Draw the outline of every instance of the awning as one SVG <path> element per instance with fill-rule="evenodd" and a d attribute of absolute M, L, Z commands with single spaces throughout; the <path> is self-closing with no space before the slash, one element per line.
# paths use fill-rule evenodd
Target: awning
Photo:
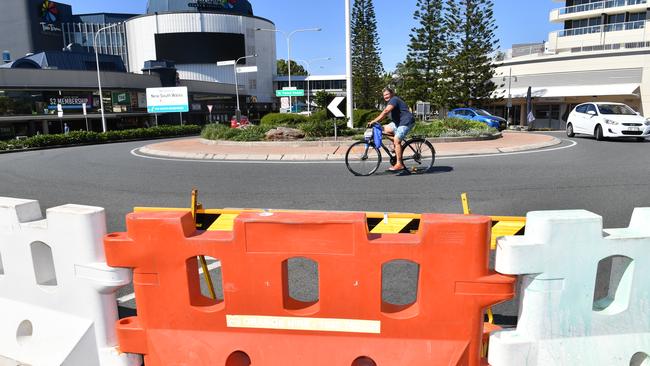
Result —
<path fill-rule="evenodd" d="M 532 97 L 537 98 L 579 97 L 580 96 L 640 96 L 640 84 L 607 84 L 605 85 L 572 85 L 564 86 L 532 87 Z M 510 93 L 513 98 L 526 98 L 528 86 L 524 88 L 512 88 Z M 495 92 L 496 97 L 508 98 L 508 90 L 501 88 Z"/>

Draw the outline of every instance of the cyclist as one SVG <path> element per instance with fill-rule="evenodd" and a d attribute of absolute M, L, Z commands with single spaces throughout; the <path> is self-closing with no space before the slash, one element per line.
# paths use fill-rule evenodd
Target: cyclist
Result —
<path fill-rule="evenodd" d="M 389 168 L 390 171 L 400 171 L 404 169 L 402 158 L 402 148 L 401 143 L 415 124 L 415 118 L 404 101 L 396 95 L 393 89 L 386 87 L 383 91 L 383 98 L 387 103 L 386 108 L 382 111 L 380 115 L 368 123 L 369 126 L 382 120 L 390 114 L 392 122 L 383 126 L 383 130 L 385 134 L 393 136 L 394 147 L 397 160 L 395 165 Z"/>

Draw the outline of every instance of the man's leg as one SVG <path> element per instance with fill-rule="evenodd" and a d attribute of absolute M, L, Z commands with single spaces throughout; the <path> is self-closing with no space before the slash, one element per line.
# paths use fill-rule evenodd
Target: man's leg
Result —
<path fill-rule="evenodd" d="M 404 167 L 402 160 L 402 156 L 403 154 L 401 142 L 402 140 L 397 135 L 393 137 L 393 141 L 395 150 L 396 158 L 397 158 L 396 163 L 393 167 L 394 170 L 401 169 L 405 168 Z"/>

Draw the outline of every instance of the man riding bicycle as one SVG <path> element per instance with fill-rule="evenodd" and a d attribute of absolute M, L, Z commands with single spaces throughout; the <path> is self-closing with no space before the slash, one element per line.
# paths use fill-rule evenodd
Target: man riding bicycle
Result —
<path fill-rule="evenodd" d="M 396 95 L 393 89 L 386 87 L 383 91 L 383 97 L 387 104 L 386 108 L 382 111 L 380 115 L 368 123 L 369 126 L 382 120 L 390 114 L 392 122 L 383 126 L 383 133 L 393 136 L 396 157 L 397 159 L 395 165 L 389 168 L 390 171 L 400 171 L 404 169 L 402 158 L 402 148 L 401 143 L 415 124 L 415 118 L 404 101 Z"/>

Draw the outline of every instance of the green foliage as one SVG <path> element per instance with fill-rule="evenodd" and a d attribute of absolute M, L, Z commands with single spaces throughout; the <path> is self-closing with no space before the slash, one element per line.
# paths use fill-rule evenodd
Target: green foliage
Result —
<path fill-rule="evenodd" d="M 411 31 L 407 57 L 403 65 L 404 69 L 404 90 L 402 96 L 409 106 L 413 106 L 418 101 L 432 102 L 434 108 L 442 105 L 440 86 L 442 77 L 441 72 L 441 66 L 444 62 L 446 52 L 445 48 L 446 34 L 444 19 L 444 0 L 418 0 L 413 17 L 417 24 Z"/>
<path fill-rule="evenodd" d="M 327 110 L 319 110 L 317 111 L 312 113 L 311 116 L 308 117 L 308 122 L 319 121 L 328 119 L 328 115 Z"/>
<path fill-rule="evenodd" d="M 264 140 L 266 132 L 267 132 L 273 127 L 267 126 L 252 126 L 245 128 L 232 128 L 228 126 L 219 124 L 209 124 L 204 127 L 201 133 L 201 136 L 206 139 L 215 140 L 246 141 L 259 141 Z"/>
<path fill-rule="evenodd" d="M 493 8 L 494 0 L 447 0 L 446 22 L 448 31 L 447 56 L 443 69 L 445 84 L 441 89 L 445 90 L 446 106 L 450 108 L 462 106 L 471 106 L 478 107 L 486 104 L 492 97 L 493 93 L 497 86 L 491 81 L 494 76 L 495 66 L 492 56 L 498 47 L 498 41 L 495 35 L 497 27 L 495 20 Z"/>
<path fill-rule="evenodd" d="M 291 69 L 291 76 L 296 75 L 307 76 L 307 72 L 302 65 L 298 64 L 293 60 L 290 61 Z M 279 59 L 277 62 L 277 75 L 288 75 L 287 61 L 283 59 Z"/>
<path fill-rule="evenodd" d="M 375 108 L 381 99 L 382 79 L 383 67 L 380 56 L 379 37 L 377 29 L 376 19 L 373 0 L 355 0 L 353 8 L 351 21 L 352 35 L 351 45 L 352 49 L 352 65 L 354 89 L 354 103 L 360 108 Z"/>
<path fill-rule="evenodd" d="M 371 121 L 378 116 L 381 112 L 377 110 L 354 109 L 353 116 L 355 126 L 365 127 L 367 123 Z"/>
<path fill-rule="evenodd" d="M 347 128 L 346 121 L 344 120 L 335 120 L 331 119 L 329 120 L 312 120 L 306 123 L 299 125 L 299 128 L 304 132 L 306 137 L 323 137 L 334 136 L 334 126 L 335 122 L 339 133 Z"/>
<path fill-rule="evenodd" d="M 277 127 L 279 126 L 292 127 L 307 121 L 307 117 L 303 115 L 296 114 L 282 113 L 269 113 L 262 118 L 260 124 L 261 126 L 270 127 Z"/>
<path fill-rule="evenodd" d="M 467 136 L 478 136 L 491 134 L 497 132 L 497 130 L 489 127 L 484 123 L 470 120 L 454 118 L 445 118 L 441 120 L 434 120 L 429 123 L 416 123 L 415 127 L 411 131 L 410 135 L 419 135 L 429 137 L 444 137 Z"/>
<path fill-rule="evenodd" d="M 116 131 L 109 131 L 104 133 L 81 131 L 74 131 L 67 134 L 36 135 L 22 140 L 12 140 L 0 142 L 0 150 L 5 150 L 42 147 L 94 143 L 100 143 L 114 141 L 161 137 L 166 137 L 198 134 L 201 130 L 201 126 L 191 125 L 184 126 L 161 126 L 149 128 L 136 129 Z"/>
<path fill-rule="evenodd" d="M 327 92 L 323 90 L 318 90 L 320 91 L 317 91 L 313 99 L 314 103 L 321 109 L 325 109 L 330 102 L 335 98 L 335 95 L 331 93 Z"/>

